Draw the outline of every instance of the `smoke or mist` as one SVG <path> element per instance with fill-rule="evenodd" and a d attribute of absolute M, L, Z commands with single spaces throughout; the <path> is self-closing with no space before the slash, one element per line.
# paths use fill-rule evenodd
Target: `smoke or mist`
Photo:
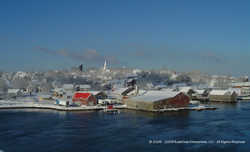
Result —
<path fill-rule="evenodd" d="M 111 63 L 114 64 L 118 64 L 120 63 L 117 58 L 116 58 L 112 56 L 106 56 L 102 55 L 94 49 L 87 49 L 86 51 L 78 52 L 70 51 L 66 49 L 56 50 L 55 51 L 47 48 L 39 47 L 39 46 L 34 49 L 37 51 L 43 52 L 50 55 L 56 55 L 61 56 L 74 60 L 76 60 L 89 63 L 98 64 L 102 63 L 106 60 Z"/>
<path fill-rule="evenodd" d="M 207 52 L 200 54 L 201 59 L 202 59 L 213 62 L 221 64 L 225 62 L 225 58 L 222 57 L 212 52 Z"/>

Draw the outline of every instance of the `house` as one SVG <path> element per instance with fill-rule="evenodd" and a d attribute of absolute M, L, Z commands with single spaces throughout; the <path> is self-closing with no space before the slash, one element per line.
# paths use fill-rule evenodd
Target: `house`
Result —
<path fill-rule="evenodd" d="M 22 95 L 22 91 L 19 89 L 8 89 L 8 97 L 13 98 L 15 98 Z"/>
<path fill-rule="evenodd" d="M 192 100 L 195 100 L 207 102 L 209 101 L 209 96 L 208 98 L 209 92 L 212 90 L 208 89 L 197 89 L 199 90 L 194 90 L 195 93 L 192 94 Z"/>
<path fill-rule="evenodd" d="M 62 88 L 56 88 L 52 90 L 53 96 L 58 97 L 63 97 L 64 93 L 64 89 Z"/>
<path fill-rule="evenodd" d="M 74 85 L 72 84 L 65 84 L 64 83 L 63 88 L 65 92 L 68 91 L 74 91 Z"/>
<path fill-rule="evenodd" d="M 186 94 L 190 97 L 192 97 L 192 95 L 196 92 L 191 88 L 193 87 L 189 87 L 188 86 L 184 87 L 180 87 L 179 90 L 179 91 Z"/>
<path fill-rule="evenodd" d="M 232 90 L 234 89 L 238 95 L 238 96 L 243 97 L 249 97 L 250 95 L 250 82 L 239 82 L 237 83 L 233 83 L 231 84 L 232 88 L 231 90 Z"/>
<path fill-rule="evenodd" d="M 236 92 L 227 90 L 212 90 L 209 94 L 209 100 L 212 102 L 237 102 L 237 96 Z"/>
<path fill-rule="evenodd" d="M 91 89 L 91 86 L 86 84 L 82 85 L 76 85 L 76 91 L 86 91 Z"/>
<path fill-rule="evenodd" d="M 87 93 L 89 93 L 93 94 L 96 98 L 97 99 L 107 99 L 108 97 L 108 95 L 103 91 L 87 91 Z"/>
<path fill-rule="evenodd" d="M 176 92 L 169 90 L 165 90 L 161 91 L 147 91 L 143 94 L 138 96 L 132 97 L 125 99 L 124 98 L 124 102 L 127 106 L 127 108 L 131 109 L 147 111 L 157 111 L 162 109 L 173 108 L 187 107 L 189 104 L 190 98 L 185 94 L 181 92 Z"/>
<path fill-rule="evenodd" d="M 97 104 L 97 100 L 95 96 L 93 94 L 85 92 L 77 92 L 75 93 L 74 94 L 72 100 L 74 103 L 80 103 L 78 104 L 83 105 L 92 106 Z"/>
<path fill-rule="evenodd" d="M 70 91 L 66 92 L 64 92 L 63 95 L 58 98 L 56 98 L 56 104 L 64 106 L 70 106 L 74 105 L 72 100 L 73 96 L 73 93 Z"/>

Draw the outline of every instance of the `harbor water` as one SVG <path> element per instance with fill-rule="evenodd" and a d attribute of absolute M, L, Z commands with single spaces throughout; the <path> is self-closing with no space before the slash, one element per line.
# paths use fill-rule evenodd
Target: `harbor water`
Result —
<path fill-rule="evenodd" d="M 242 102 L 235 104 L 216 104 L 217 110 L 191 111 L 170 112 L 158 114 L 128 110 L 121 110 L 121 114 L 113 115 L 101 112 L 66 112 L 51 110 L 25 109 L 11 110 L 0 110 L 0 152 L 26 152 L 30 151 L 43 152 L 67 152 L 71 151 L 92 152 L 92 151 L 99 152 L 128 152 L 150 151 L 154 152 L 163 151 L 222 151 L 233 152 L 238 151 L 242 152 L 250 150 L 250 102 Z"/>

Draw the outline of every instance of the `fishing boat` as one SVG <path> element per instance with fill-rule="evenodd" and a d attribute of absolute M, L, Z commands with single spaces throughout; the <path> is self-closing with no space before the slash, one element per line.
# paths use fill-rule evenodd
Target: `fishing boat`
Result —
<path fill-rule="evenodd" d="M 103 112 L 111 114 L 118 114 L 121 112 L 117 109 L 115 109 L 114 110 L 113 105 L 107 105 L 107 106 L 103 111 Z"/>

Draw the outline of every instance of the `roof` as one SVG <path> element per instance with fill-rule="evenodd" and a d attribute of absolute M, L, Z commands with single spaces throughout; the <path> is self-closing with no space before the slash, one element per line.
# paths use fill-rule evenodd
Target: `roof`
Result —
<path fill-rule="evenodd" d="M 96 95 L 104 91 L 77 91 L 77 93 L 89 93 L 93 95 Z"/>
<path fill-rule="evenodd" d="M 115 90 L 111 93 L 114 94 L 121 95 L 124 91 L 128 89 L 129 88 L 116 88 L 118 89 L 113 89 Z"/>
<path fill-rule="evenodd" d="M 89 85 L 85 84 L 84 85 L 80 85 L 78 86 L 82 89 L 90 89 L 92 87 Z"/>
<path fill-rule="evenodd" d="M 95 95 L 99 94 L 100 93 L 104 91 L 87 91 L 87 92 L 92 94 Z"/>
<path fill-rule="evenodd" d="M 63 88 L 54 88 L 56 89 L 52 89 L 52 91 L 57 92 L 63 92 Z"/>
<path fill-rule="evenodd" d="M 245 87 L 243 86 L 248 87 L 250 86 L 250 82 L 240 82 L 236 83 L 232 83 L 232 86 L 235 87 Z"/>
<path fill-rule="evenodd" d="M 185 87 L 181 87 L 179 88 L 180 90 L 180 92 L 187 93 L 188 93 L 189 90 L 193 88 L 191 87 L 187 87 L 189 86 Z"/>
<path fill-rule="evenodd" d="M 146 91 L 145 93 L 135 97 L 132 97 L 129 99 L 133 100 L 138 101 L 153 102 L 161 100 L 168 99 L 174 97 L 180 93 L 182 92 L 172 91 L 168 89 L 165 90 L 157 91 Z"/>
<path fill-rule="evenodd" d="M 199 94 L 203 94 L 206 90 L 202 89 L 198 90 L 195 90 L 195 92 Z"/>
<path fill-rule="evenodd" d="M 232 95 L 234 91 L 226 90 L 213 90 L 208 94 L 211 95 Z"/>
<path fill-rule="evenodd" d="M 74 87 L 74 85 L 72 84 L 64 84 L 63 87 L 65 89 L 73 89 Z"/>
<path fill-rule="evenodd" d="M 91 93 L 77 92 L 74 94 L 74 98 L 85 99 L 89 98 L 92 94 Z"/>
<path fill-rule="evenodd" d="M 20 90 L 21 89 L 8 89 L 8 93 L 18 93 Z"/>

